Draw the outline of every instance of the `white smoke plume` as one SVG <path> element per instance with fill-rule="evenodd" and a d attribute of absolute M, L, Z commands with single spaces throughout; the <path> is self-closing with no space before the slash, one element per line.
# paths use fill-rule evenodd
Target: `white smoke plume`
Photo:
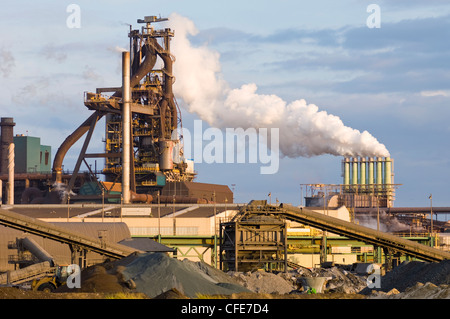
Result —
<path fill-rule="evenodd" d="M 280 151 L 287 157 L 308 157 L 326 154 L 341 156 L 389 156 L 389 152 L 384 145 L 380 143 L 367 131 L 361 132 L 344 125 L 340 118 L 321 110 L 315 104 L 309 104 L 303 99 L 288 103 L 278 96 L 258 94 L 256 84 L 252 83 L 243 85 L 239 88 L 230 88 L 227 82 L 222 77 L 219 53 L 212 50 L 205 45 L 196 48 L 190 43 L 188 36 L 194 36 L 199 32 L 192 21 L 177 14 L 172 14 L 169 19 L 171 28 L 175 30 L 175 35 L 172 46 L 172 51 L 177 59 L 174 65 L 174 73 L 176 80 L 174 87 L 175 94 L 185 102 L 190 113 L 194 112 L 203 120 L 207 121 L 210 126 L 220 128 L 234 127 L 249 128 L 279 128 L 280 140 Z"/>
<path fill-rule="evenodd" d="M 379 227 L 380 231 L 385 232 L 424 232 L 425 228 L 421 226 L 411 225 L 406 224 L 401 222 L 395 217 L 388 215 L 385 210 L 381 210 L 379 214 L 379 222 L 380 220 Z M 378 226 L 377 217 L 372 215 L 364 215 L 362 216 L 357 216 L 356 220 L 360 225 L 374 229 L 377 229 Z"/>

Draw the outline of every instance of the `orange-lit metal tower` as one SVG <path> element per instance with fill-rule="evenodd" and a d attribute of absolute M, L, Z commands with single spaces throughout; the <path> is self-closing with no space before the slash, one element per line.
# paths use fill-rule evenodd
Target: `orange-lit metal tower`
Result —
<path fill-rule="evenodd" d="M 162 188 L 166 182 L 177 181 L 191 181 L 196 177 L 191 165 L 183 156 L 182 138 L 178 135 L 178 129 L 181 125 L 181 115 L 173 93 L 173 64 L 175 59 L 170 50 L 170 42 L 175 33 L 169 28 L 158 30 L 151 24 L 169 20 L 152 16 L 148 16 L 143 19 L 138 19 L 137 22 L 143 24 L 141 30 L 133 30 L 130 25 L 130 65 L 128 69 L 130 73 L 130 101 L 123 101 L 123 87 L 97 88 L 95 93 L 86 92 L 84 105 L 95 112 L 85 122 L 66 139 L 56 153 L 53 166 L 54 181 L 61 184 L 63 158 L 70 147 L 87 132 L 87 136 L 71 179 L 68 184 L 68 190 L 73 189 L 79 168 L 85 158 L 105 158 L 105 166 L 103 170 L 106 182 L 121 183 L 124 160 L 122 156 L 124 148 L 123 106 L 125 102 L 129 104 L 130 116 L 130 182 L 130 189 L 135 192 L 150 193 Z M 103 117 L 105 117 L 105 152 L 100 154 L 87 154 L 86 149 L 96 124 Z M 156 67 L 158 59 L 163 62 L 160 68 Z M 172 153 L 175 148 L 179 153 Z"/>

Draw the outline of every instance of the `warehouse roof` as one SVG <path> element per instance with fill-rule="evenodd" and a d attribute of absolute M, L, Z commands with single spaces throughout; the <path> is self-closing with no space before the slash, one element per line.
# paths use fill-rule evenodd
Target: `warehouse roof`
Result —
<path fill-rule="evenodd" d="M 118 243 L 141 251 L 150 252 L 175 252 L 177 248 L 171 248 L 162 244 L 159 243 L 149 238 L 145 238 L 141 237 L 143 238 L 126 238 Z"/>
<path fill-rule="evenodd" d="M 102 206 L 98 204 L 75 204 L 71 205 L 57 204 L 47 205 L 44 204 L 40 205 L 16 205 L 10 208 L 3 206 L 2 208 L 11 210 L 16 213 L 22 214 L 30 217 L 42 219 L 61 219 L 61 221 L 67 221 L 67 218 L 99 218 L 103 216 L 106 220 L 113 218 L 121 218 L 121 207 L 148 208 L 152 218 L 165 217 L 171 217 L 175 211 L 175 217 L 190 218 L 214 217 L 214 213 L 218 214 L 226 210 L 237 210 L 244 204 L 159 204 L 148 204 L 121 206 L 120 204 Z M 136 215 L 131 217 L 144 217 Z"/>

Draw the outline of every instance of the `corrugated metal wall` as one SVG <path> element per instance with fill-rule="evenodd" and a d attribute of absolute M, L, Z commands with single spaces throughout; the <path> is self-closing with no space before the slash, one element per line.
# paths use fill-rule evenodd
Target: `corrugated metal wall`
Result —
<path fill-rule="evenodd" d="M 62 244 L 53 240 L 43 238 L 39 236 L 27 234 L 23 232 L 8 227 L 0 226 L 0 272 L 14 269 L 14 265 L 8 263 L 8 255 L 17 255 L 17 250 L 13 249 L 8 249 L 8 242 L 15 242 L 17 238 L 25 237 L 25 236 L 33 238 L 39 245 L 55 258 L 58 263 L 70 263 L 71 252 L 68 244 Z M 103 236 L 106 242 L 115 243 L 127 238 L 131 237 L 129 229 L 126 224 L 121 222 L 113 223 L 106 223 L 84 222 L 77 223 L 69 222 L 62 222 L 60 223 L 51 223 L 60 227 L 64 227 L 70 230 L 80 232 L 80 234 L 86 235 L 97 239 L 99 236 Z M 92 264 L 100 261 L 104 259 L 101 255 L 94 253 L 87 253 L 88 264 Z"/>

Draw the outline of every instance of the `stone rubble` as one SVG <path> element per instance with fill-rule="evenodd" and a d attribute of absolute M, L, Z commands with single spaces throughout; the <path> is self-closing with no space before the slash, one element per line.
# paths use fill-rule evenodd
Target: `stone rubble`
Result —
<path fill-rule="evenodd" d="M 195 262 L 187 260 L 177 260 L 165 254 L 150 253 L 131 255 L 126 258 L 90 268 L 82 273 L 82 288 L 80 292 L 120 291 L 130 290 L 142 293 L 152 298 L 162 295 L 168 298 L 165 294 L 170 291 L 191 298 L 196 298 L 200 295 L 229 295 L 239 293 L 254 293 L 264 295 L 292 296 L 306 293 L 304 277 L 322 277 L 326 278 L 323 289 L 324 295 L 348 296 L 353 295 L 364 296 L 371 299 L 450 299 L 450 260 L 437 263 L 430 263 L 414 261 L 403 263 L 384 275 L 379 277 L 380 287 L 376 289 L 369 287 L 368 274 L 361 271 L 367 268 L 367 264 L 358 263 L 356 267 L 340 265 L 323 268 L 306 268 L 302 267 L 286 272 L 266 272 L 261 270 L 249 272 L 231 272 L 225 273 L 202 262 Z"/>
<path fill-rule="evenodd" d="M 256 293 L 272 293 L 279 294 L 300 293 L 304 292 L 302 278 L 307 277 L 327 277 L 324 289 L 325 292 L 334 293 L 349 293 L 347 294 L 357 293 L 367 286 L 366 276 L 354 274 L 346 270 L 335 267 L 329 268 L 314 268 L 310 269 L 304 268 L 299 268 L 295 270 L 291 270 L 285 273 L 281 272 L 277 274 L 259 271 L 242 273 L 236 272 L 227 273 L 239 281 L 245 287 Z"/>

